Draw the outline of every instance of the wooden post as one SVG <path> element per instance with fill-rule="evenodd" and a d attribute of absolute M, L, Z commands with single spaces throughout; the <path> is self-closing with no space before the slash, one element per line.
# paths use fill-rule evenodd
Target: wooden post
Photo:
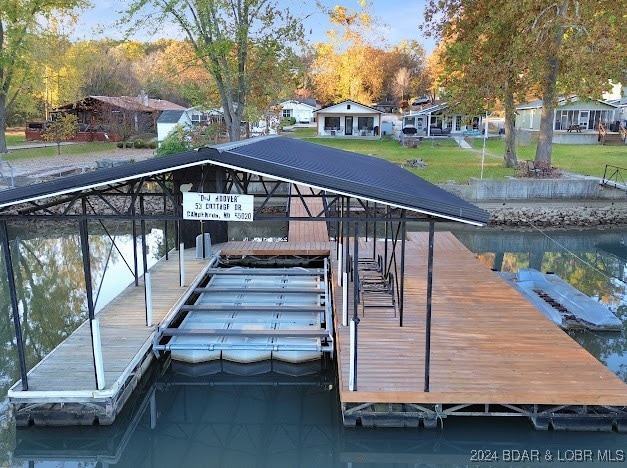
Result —
<path fill-rule="evenodd" d="M 185 275 L 184 254 L 184 243 L 180 243 L 179 246 L 179 267 L 180 285 L 182 288 L 185 284 Z"/>
<path fill-rule="evenodd" d="M 92 337 L 92 350 L 94 357 L 97 389 L 100 390 L 105 389 L 104 367 L 102 351 L 101 337 L 99 323 L 99 318 L 95 318 L 91 321 Z"/>
<path fill-rule="evenodd" d="M 146 326 L 151 327 L 153 323 L 153 305 L 152 298 L 151 277 L 151 273 L 147 271 L 144 275 L 145 296 L 146 312 Z"/>

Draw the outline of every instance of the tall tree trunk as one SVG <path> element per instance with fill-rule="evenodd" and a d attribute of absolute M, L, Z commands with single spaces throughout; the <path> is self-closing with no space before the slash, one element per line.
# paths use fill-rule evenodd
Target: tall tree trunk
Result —
<path fill-rule="evenodd" d="M 0 92 L 0 155 L 8 153 L 7 147 L 6 136 L 6 95 Z"/>
<path fill-rule="evenodd" d="M 555 110 L 557 102 L 557 97 L 556 87 L 560 64 L 560 51 L 564 33 L 563 24 L 569 4 L 569 0 L 563 0 L 558 9 L 557 16 L 551 37 L 550 43 L 546 45 L 547 49 L 545 67 L 546 65 L 545 86 L 543 96 L 543 105 L 541 114 L 540 131 L 536 151 L 535 161 L 544 163 L 550 165 L 552 160 L 552 144 L 554 125 Z"/>
<path fill-rule="evenodd" d="M 515 118 L 516 110 L 514 102 L 513 89 L 508 85 L 504 96 L 505 118 L 505 151 L 504 162 L 506 167 L 513 168 L 517 165 L 516 143 L 515 122 Z"/>

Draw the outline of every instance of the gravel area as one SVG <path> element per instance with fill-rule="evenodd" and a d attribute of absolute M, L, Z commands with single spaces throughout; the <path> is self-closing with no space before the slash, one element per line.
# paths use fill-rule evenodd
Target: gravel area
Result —
<path fill-rule="evenodd" d="M 133 160 L 137 161 L 147 159 L 154 155 L 154 149 L 125 149 L 115 148 L 110 150 L 82 155 L 68 155 L 64 154 L 47 157 L 43 157 L 26 160 L 27 159 L 10 162 L 12 168 L 16 186 L 27 185 L 45 180 L 50 177 L 56 177 L 73 173 L 84 172 L 97 169 L 97 161 L 109 160 L 112 161 L 128 161 Z"/>

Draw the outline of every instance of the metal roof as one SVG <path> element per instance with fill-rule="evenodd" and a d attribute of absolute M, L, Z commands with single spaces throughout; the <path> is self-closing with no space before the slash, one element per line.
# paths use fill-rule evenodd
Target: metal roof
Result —
<path fill-rule="evenodd" d="M 383 159 L 328 147 L 287 137 L 269 136 L 225 144 L 100 170 L 0 192 L 0 208 L 20 203 L 157 174 L 208 163 L 289 182 L 293 182 L 339 194 L 364 199 L 437 217 L 472 224 L 481 225 L 488 222 L 490 216 L 487 212 L 428 182 L 401 167 Z"/>

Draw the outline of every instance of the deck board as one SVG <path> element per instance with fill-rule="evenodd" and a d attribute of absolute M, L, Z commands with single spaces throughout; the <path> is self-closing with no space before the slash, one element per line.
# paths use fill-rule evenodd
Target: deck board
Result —
<path fill-rule="evenodd" d="M 404 326 L 399 328 L 399 317 L 394 317 L 393 312 L 367 309 L 364 316 L 359 308 L 357 392 L 348 390 L 349 356 L 349 328 L 341 325 L 341 318 L 336 313 L 336 322 L 340 388 L 340 398 L 343 403 L 403 403 L 500 404 L 627 405 L 627 385 L 528 302 L 497 274 L 481 264 L 452 234 L 437 232 L 435 238 L 431 355 L 430 392 L 424 392 L 424 370 L 428 235 L 424 233 L 411 233 L 407 243 Z M 342 299 L 341 288 L 335 287 L 336 308 L 340 310 Z M 349 317 L 353 314 L 352 289 L 349 293 Z"/>
<path fill-rule="evenodd" d="M 137 288 L 132 284 L 97 313 L 100 323 L 105 375 L 105 392 L 113 388 L 124 379 L 131 363 L 138 355 L 140 351 L 150 345 L 155 327 L 146 327 L 143 280 Z M 35 392 L 42 396 L 47 392 L 60 392 L 77 393 L 95 390 L 95 381 L 89 324 L 85 322 L 28 373 L 29 391 L 25 392 L 21 391 L 21 382 L 16 383 L 11 390 L 11 399 L 18 402 L 22 398 L 29 398 L 29 392 Z M 150 269 L 153 289 L 153 320 L 156 324 L 163 319 L 185 292 L 188 288 L 179 286 L 179 274 L 178 251 L 172 251 L 167 261 L 162 259 Z M 195 278 L 207 264 L 206 260 L 194 259 L 195 249 L 185 250 L 185 270 L 187 278 Z"/>
<path fill-rule="evenodd" d="M 329 241 L 328 231 L 326 222 L 322 221 L 289 221 L 288 232 L 288 241 L 293 242 L 320 243 Z M 305 198 L 307 206 L 306 208 L 302 199 L 297 196 L 297 192 L 293 185 L 292 190 L 293 195 L 290 200 L 290 217 L 308 217 L 307 207 L 312 216 L 316 216 L 324 210 L 323 202 L 321 197 Z M 298 189 L 302 195 L 309 195 L 313 192 L 307 187 L 298 185 Z"/>

